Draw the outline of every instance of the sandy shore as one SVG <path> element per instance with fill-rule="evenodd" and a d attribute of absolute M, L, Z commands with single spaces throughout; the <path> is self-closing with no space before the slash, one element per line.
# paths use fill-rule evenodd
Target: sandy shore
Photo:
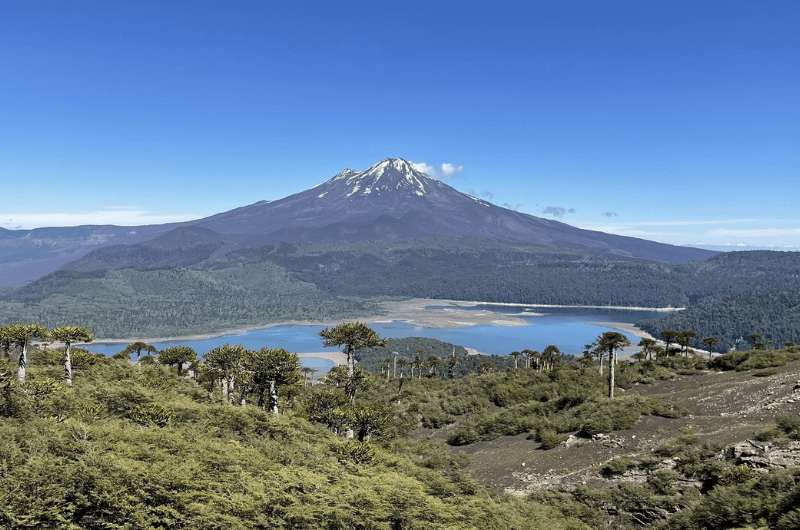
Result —
<path fill-rule="evenodd" d="M 346 365 L 346 355 L 341 352 L 298 352 L 297 355 L 300 359 L 307 358 L 311 358 L 322 359 L 330 361 L 334 363 L 334 365 Z"/>
<path fill-rule="evenodd" d="M 663 340 L 657 339 L 647 332 L 630 323 L 614 322 L 595 322 L 594 324 L 618 330 L 640 338 L 645 338 L 655 340 L 658 345 L 665 346 Z M 630 357 L 641 350 L 635 343 L 621 351 L 620 357 Z M 698 348 L 691 348 L 692 351 L 701 356 L 716 356 L 720 354 L 705 350 Z"/>
<path fill-rule="evenodd" d="M 368 315 L 345 319 L 350 321 L 358 320 L 370 323 L 386 323 L 398 321 L 424 327 L 441 328 L 464 327 L 479 325 L 522 326 L 528 325 L 528 321 L 523 318 L 541 316 L 541 312 L 527 311 L 502 315 L 490 310 L 476 310 L 475 306 L 486 306 L 528 308 L 570 308 L 668 312 L 681 310 L 683 308 L 659 308 L 582 305 L 578 306 L 507 303 L 437 299 L 414 298 L 402 300 L 389 300 L 379 302 L 379 314 Z M 285 325 L 310 325 L 331 326 L 339 323 L 343 320 L 315 321 L 288 320 L 254 325 L 230 328 L 208 333 L 159 337 L 111 338 L 99 338 L 94 341 L 100 343 L 117 343 L 124 344 L 139 340 L 152 343 L 176 341 L 199 340 L 243 334 L 250 331 Z M 640 337 L 650 336 L 630 323 L 603 322 L 598 324 L 618 329 Z"/>
<path fill-rule="evenodd" d="M 654 312 L 673 312 L 686 310 L 684 307 L 651 307 L 629 306 L 595 305 L 564 305 L 542 304 L 503 303 L 495 302 L 470 302 L 448 301 L 450 302 L 474 305 L 483 305 L 507 307 L 554 308 L 595 309 L 624 310 L 631 311 Z"/>
<path fill-rule="evenodd" d="M 616 322 L 593 322 L 593 324 L 618 330 L 640 338 L 646 338 L 655 340 L 652 335 L 630 323 Z"/>
<path fill-rule="evenodd" d="M 136 341 L 152 342 L 162 342 L 209 339 L 224 336 L 233 336 L 257 330 L 286 325 L 308 325 L 331 326 L 346 321 L 363 321 L 369 323 L 386 323 L 400 321 L 425 327 L 463 327 L 484 324 L 507 325 L 527 325 L 524 320 L 514 315 L 504 315 L 499 319 L 497 313 L 490 311 L 477 311 L 466 309 L 483 303 L 433 299 L 409 299 L 407 300 L 379 302 L 380 314 L 325 321 L 313 320 L 290 320 L 230 328 L 207 333 L 154 337 L 107 338 L 96 338 L 95 343 L 116 343 L 125 344 Z M 539 316 L 535 313 L 518 313 L 530 316 Z M 443 306 L 433 310 L 428 306 Z"/>

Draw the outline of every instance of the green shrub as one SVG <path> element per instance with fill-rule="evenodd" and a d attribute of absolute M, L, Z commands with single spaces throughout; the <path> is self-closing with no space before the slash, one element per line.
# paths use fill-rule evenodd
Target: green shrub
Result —
<path fill-rule="evenodd" d="M 752 351 L 737 351 L 726 354 L 713 359 L 709 365 L 713 368 L 721 370 L 735 370 L 739 371 L 756 370 L 785 366 L 788 362 L 800 359 L 800 354 L 792 350 L 773 350 L 769 351 L 757 350 Z"/>
<path fill-rule="evenodd" d="M 558 446 L 566 440 L 566 436 L 561 435 L 551 429 L 539 429 L 536 434 L 536 439 L 541 443 L 540 448 L 546 450 L 554 448 Z"/>
<path fill-rule="evenodd" d="M 135 405 L 130 411 L 128 415 L 129 419 L 143 426 L 151 426 L 164 427 L 169 424 L 172 419 L 173 414 L 170 410 L 159 404 L 153 403 Z"/>
<path fill-rule="evenodd" d="M 775 523 L 775 530 L 797 530 L 800 526 L 800 508 L 796 508 L 780 516 Z"/>
<path fill-rule="evenodd" d="M 335 451 L 340 462 L 361 465 L 371 464 L 376 459 L 376 453 L 374 447 L 370 444 L 366 442 L 352 441 L 347 442 L 336 445 Z"/>
<path fill-rule="evenodd" d="M 423 427 L 431 429 L 439 429 L 453 422 L 452 418 L 448 415 L 443 412 L 439 413 L 433 413 L 425 415 L 422 418 L 421 423 Z"/>
<path fill-rule="evenodd" d="M 679 477 L 679 474 L 675 471 L 671 469 L 659 469 L 649 475 L 647 479 L 647 484 L 657 495 L 671 495 L 675 493 L 675 484 Z"/>
<path fill-rule="evenodd" d="M 617 457 L 607 462 L 601 466 L 600 471 L 601 476 L 608 478 L 621 475 L 630 470 L 636 468 L 637 464 L 636 460 L 626 457 Z"/>
<path fill-rule="evenodd" d="M 93 353 L 83 349 L 74 348 L 71 352 L 71 363 L 74 370 L 83 370 L 91 366 L 98 364 L 108 364 L 111 360 L 104 355 Z"/>
<path fill-rule="evenodd" d="M 772 369 L 767 369 L 758 371 L 751 374 L 755 377 L 769 377 L 777 374 L 778 370 L 774 368 L 770 368 Z"/>
<path fill-rule="evenodd" d="M 605 414 L 591 417 L 585 420 L 581 425 L 577 433 L 579 437 L 590 438 L 595 435 L 613 431 L 615 426 L 615 420 L 609 415 Z"/>
<path fill-rule="evenodd" d="M 776 427 L 782 431 L 784 435 L 793 440 L 800 440 L 800 416 L 781 416 L 776 419 Z"/>
<path fill-rule="evenodd" d="M 468 445 L 476 442 L 480 440 L 479 434 L 473 426 L 467 425 L 468 426 L 463 426 L 448 436 L 447 441 L 448 445 L 459 446 Z"/>

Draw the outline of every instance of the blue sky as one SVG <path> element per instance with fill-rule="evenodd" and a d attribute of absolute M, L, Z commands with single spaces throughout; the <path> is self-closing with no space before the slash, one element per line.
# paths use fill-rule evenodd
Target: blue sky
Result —
<path fill-rule="evenodd" d="M 314 185 L 345 167 L 363 168 L 389 155 L 432 166 L 455 187 L 532 214 L 554 217 L 576 225 L 682 244 L 800 247 L 800 2 L 721 1 L 405 2 L 297 2 L 282 6 L 269 2 L 80 2 L 11 1 L 0 3 L 0 182 L 9 196 L 0 203 L 0 225 L 8 228 L 97 222 L 144 223 L 206 215 L 262 199 L 275 199 Z M 449 175 L 441 174 L 442 163 L 453 164 Z"/>

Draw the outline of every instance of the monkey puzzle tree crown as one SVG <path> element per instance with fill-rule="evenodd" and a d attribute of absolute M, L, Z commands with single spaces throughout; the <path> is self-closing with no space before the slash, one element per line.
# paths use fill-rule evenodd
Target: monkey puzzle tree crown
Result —
<path fill-rule="evenodd" d="M 84 343 L 90 342 L 94 340 L 94 335 L 88 328 L 79 326 L 61 326 L 51 330 L 49 336 L 56 341 L 66 344 L 71 344 L 79 342 Z"/>
<path fill-rule="evenodd" d="M 357 350 L 371 347 L 382 346 L 384 342 L 375 331 L 368 327 L 365 323 L 359 322 L 352 322 L 350 323 L 343 323 L 333 327 L 324 329 L 320 333 L 325 346 L 345 346 L 345 351 L 348 355 Z"/>

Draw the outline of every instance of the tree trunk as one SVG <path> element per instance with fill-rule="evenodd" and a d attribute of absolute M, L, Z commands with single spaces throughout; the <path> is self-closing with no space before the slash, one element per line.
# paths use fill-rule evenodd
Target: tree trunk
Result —
<path fill-rule="evenodd" d="M 235 385 L 233 376 L 229 376 L 227 384 L 228 384 L 228 393 L 227 391 L 228 398 L 231 403 L 233 403 L 235 394 Z"/>
<path fill-rule="evenodd" d="M 27 353 L 28 349 L 28 342 L 26 339 L 23 343 L 21 352 L 18 360 L 18 364 L 17 377 L 20 382 L 25 382 L 26 378 L 26 373 L 28 362 L 28 357 Z"/>
<path fill-rule="evenodd" d="M 182 376 L 182 374 L 183 362 L 178 362 L 177 365 L 177 374 L 178 376 Z"/>
<path fill-rule="evenodd" d="M 516 357 L 514 357 L 514 369 L 516 370 L 518 367 L 518 358 Z"/>
<path fill-rule="evenodd" d="M 228 390 L 229 390 L 228 385 L 227 377 L 223 377 L 220 382 L 223 401 L 225 404 L 229 403 Z"/>
<path fill-rule="evenodd" d="M 269 382 L 269 385 L 270 412 L 276 415 L 280 414 L 279 413 L 278 404 L 278 395 L 277 393 L 276 382 L 273 380 Z"/>
<path fill-rule="evenodd" d="M 609 383 L 608 395 L 609 399 L 614 397 L 615 375 L 616 353 L 612 348 L 609 352 L 609 374 L 608 385 Z"/>
<path fill-rule="evenodd" d="M 603 375 L 603 362 L 604 356 L 601 354 L 600 353 L 599 360 L 599 371 L 601 378 Z"/>
<path fill-rule="evenodd" d="M 349 346 L 348 346 L 345 353 L 346 353 L 348 370 L 348 378 L 352 379 L 354 374 L 354 357 L 352 352 Z"/>
<path fill-rule="evenodd" d="M 64 372 L 65 382 L 67 386 L 72 386 L 73 382 L 73 376 L 71 360 L 71 343 L 66 343 L 64 365 Z"/>

